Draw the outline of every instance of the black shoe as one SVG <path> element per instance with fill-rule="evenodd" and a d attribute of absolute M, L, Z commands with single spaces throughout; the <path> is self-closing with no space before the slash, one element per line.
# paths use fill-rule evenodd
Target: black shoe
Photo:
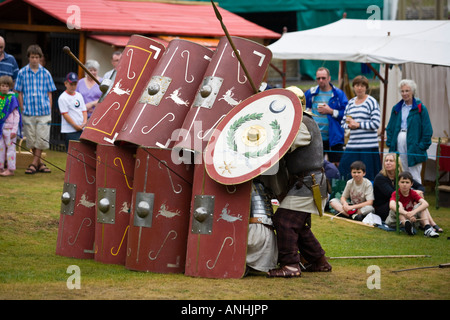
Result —
<path fill-rule="evenodd" d="M 414 235 L 413 231 L 413 227 L 412 223 L 408 220 L 406 220 L 404 224 L 406 233 L 409 235 Z"/>

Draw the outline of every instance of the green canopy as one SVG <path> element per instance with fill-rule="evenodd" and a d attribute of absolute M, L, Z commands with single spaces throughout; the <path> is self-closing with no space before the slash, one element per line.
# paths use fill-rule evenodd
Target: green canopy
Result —
<path fill-rule="evenodd" d="M 349 9 L 360 10 L 365 10 L 372 5 L 376 5 L 382 8 L 383 6 L 383 0 L 362 0 L 358 1 L 350 0 L 220 0 L 216 1 L 220 7 L 232 12 L 237 13 L 266 12 L 295 11 L 320 10 L 345 10 Z M 196 1 L 210 2 L 210 0 L 198 0 Z"/>

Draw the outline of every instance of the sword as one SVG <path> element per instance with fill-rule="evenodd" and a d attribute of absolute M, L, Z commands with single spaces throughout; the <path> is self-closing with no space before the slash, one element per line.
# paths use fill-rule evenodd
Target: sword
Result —
<path fill-rule="evenodd" d="M 315 178 L 315 174 L 311 174 L 313 184 L 311 187 L 313 194 L 314 201 L 319 213 L 319 215 L 321 218 L 323 214 L 322 207 L 322 199 L 320 190 L 320 186 L 317 183 Z"/>

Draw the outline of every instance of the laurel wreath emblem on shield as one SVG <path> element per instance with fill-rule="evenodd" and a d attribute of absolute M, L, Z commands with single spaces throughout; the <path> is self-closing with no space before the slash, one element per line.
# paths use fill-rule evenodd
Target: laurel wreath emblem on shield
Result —
<path fill-rule="evenodd" d="M 279 142 L 281 138 L 281 127 L 276 119 L 269 124 L 273 131 L 273 137 L 271 141 L 263 148 L 259 150 L 252 152 L 245 152 L 243 155 L 248 158 L 255 158 L 263 156 L 268 154 L 276 147 Z M 241 117 L 232 124 L 227 134 L 227 146 L 236 153 L 238 148 L 235 140 L 236 130 L 247 122 L 254 120 L 259 120 L 263 117 L 263 113 L 252 113 Z"/>

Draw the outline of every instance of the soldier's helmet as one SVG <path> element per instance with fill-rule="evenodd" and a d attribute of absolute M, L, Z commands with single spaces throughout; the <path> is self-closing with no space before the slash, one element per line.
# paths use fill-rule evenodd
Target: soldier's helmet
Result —
<path fill-rule="evenodd" d="M 290 86 L 286 88 L 286 89 L 291 91 L 296 94 L 299 99 L 301 102 L 303 111 L 305 111 L 306 107 L 306 99 L 304 93 L 301 89 L 296 86 Z"/>

